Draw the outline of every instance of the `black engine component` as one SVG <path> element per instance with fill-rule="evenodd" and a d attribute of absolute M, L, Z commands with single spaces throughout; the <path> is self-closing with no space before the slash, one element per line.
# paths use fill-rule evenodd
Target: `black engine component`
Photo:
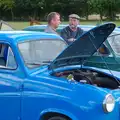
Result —
<path fill-rule="evenodd" d="M 69 79 L 68 75 L 69 76 L 71 75 L 73 78 L 72 79 L 78 82 L 85 84 L 89 84 L 104 88 L 113 89 L 118 89 L 120 85 L 119 81 L 114 78 L 109 76 L 102 73 L 96 72 L 91 70 L 81 69 L 80 70 L 76 69 L 78 70 L 73 70 L 61 72 L 55 73 L 54 75 L 58 77 L 63 77 L 67 79 Z"/>

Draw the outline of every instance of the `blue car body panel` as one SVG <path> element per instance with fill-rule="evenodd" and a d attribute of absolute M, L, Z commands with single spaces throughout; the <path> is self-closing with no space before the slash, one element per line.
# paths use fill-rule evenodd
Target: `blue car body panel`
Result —
<path fill-rule="evenodd" d="M 63 67 L 58 68 L 53 71 L 53 69 L 49 69 L 48 65 L 33 69 L 29 69 L 25 64 L 22 56 L 18 48 L 18 43 L 23 42 L 35 40 L 52 39 L 57 39 L 63 41 L 61 37 L 51 34 L 34 32 L 18 31 L 13 31 L 9 32 L 0 32 L 0 43 L 5 43 L 9 44 L 12 49 L 17 65 L 16 69 L 0 69 L 0 120 L 7 120 L 9 119 L 14 120 L 41 120 L 45 114 L 52 113 L 58 113 L 67 116 L 73 120 L 78 120 L 82 119 L 86 120 L 90 119 L 91 120 L 120 120 L 120 89 L 113 90 L 90 85 L 88 84 L 80 84 L 79 82 L 69 81 L 64 78 L 51 75 L 53 72 L 60 71 L 83 68 L 84 69 L 88 69 L 97 71 L 109 76 L 116 77 L 120 81 L 120 76 L 119 72 L 112 71 L 96 68 L 78 65 L 74 65 Z M 105 113 L 103 109 L 103 101 L 108 93 L 114 96 L 116 104 L 114 110 L 110 113 Z"/>

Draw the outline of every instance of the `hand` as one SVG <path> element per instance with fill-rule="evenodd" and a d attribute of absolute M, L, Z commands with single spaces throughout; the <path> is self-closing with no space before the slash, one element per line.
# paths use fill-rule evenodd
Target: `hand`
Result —
<path fill-rule="evenodd" d="M 75 41 L 75 39 L 74 38 L 70 38 L 70 39 L 67 40 L 71 42 Z"/>

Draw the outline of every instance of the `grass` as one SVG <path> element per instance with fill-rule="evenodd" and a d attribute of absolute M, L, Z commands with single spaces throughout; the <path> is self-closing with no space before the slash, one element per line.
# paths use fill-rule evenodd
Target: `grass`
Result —
<path fill-rule="evenodd" d="M 14 28 L 18 30 L 22 29 L 28 26 L 29 26 L 29 22 L 8 22 L 8 24 L 9 24 Z"/>
<path fill-rule="evenodd" d="M 28 22 L 8 22 L 8 24 L 9 24 L 14 28 L 18 30 L 22 29 L 30 25 L 30 23 Z M 83 25 L 95 25 L 99 22 L 97 21 L 80 21 L 80 24 Z M 114 21 L 114 23 L 118 26 L 120 26 L 120 21 Z M 45 22 L 41 22 L 41 24 L 48 24 Z M 69 22 L 62 22 L 62 24 L 66 24 Z M 102 23 L 106 22 L 110 22 L 108 21 L 105 21 Z"/>

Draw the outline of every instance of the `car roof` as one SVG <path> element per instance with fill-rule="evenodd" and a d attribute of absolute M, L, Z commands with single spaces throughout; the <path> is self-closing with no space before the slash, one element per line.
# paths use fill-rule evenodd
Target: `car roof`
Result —
<path fill-rule="evenodd" d="M 23 29 L 24 30 L 32 30 L 37 29 L 35 30 L 44 29 L 48 26 L 46 24 L 44 25 L 37 25 L 29 26 Z M 92 28 L 96 26 L 92 25 L 79 25 L 79 27 L 88 28 Z M 62 29 L 67 26 L 69 25 L 67 24 L 60 24 L 57 29 Z"/>
<path fill-rule="evenodd" d="M 23 29 L 23 30 L 27 30 L 30 31 L 28 30 L 33 31 L 38 31 L 43 30 L 47 27 L 46 23 L 45 25 L 37 25 L 29 26 Z M 86 31 L 87 31 L 95 27 L 95 25 L 78 25 L 79 27 Z M 58 28 L 56 29 L 60 30 L 58 29 L 63 29 L 65 27 L 69 25 L 67 24 L 60 24 Z M 120 33 L 120 28 L 117 28 L 117 26 L 113 32 L 116 33 Z"/>
<path fill-rule="evenodd" d="M 3 40 L 7 42 L 12 42 L 10 41 L 17 42 L 23 42 L 29 40 L 44 39 L 59 39 L 63 40 L 59 35 L 48 33 L 42 32 L 28 31 L 0 31 L 0 41 L 4 41 Z"/>

